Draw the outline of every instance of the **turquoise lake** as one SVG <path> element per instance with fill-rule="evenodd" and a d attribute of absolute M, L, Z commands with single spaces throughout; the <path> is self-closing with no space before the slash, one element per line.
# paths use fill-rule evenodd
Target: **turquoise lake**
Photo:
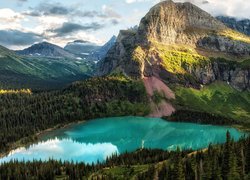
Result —
<path fill-rule="evenodd" d="M 141 147 L 150 148 L 160 148 L 166 150 L 175 150 L 178 146 L 182 149 L 189 149 L 191 148 L 195 150 L 207 147 L 210 143 L 214 144 L 226 142 L 226 133 L 228 130 L 235 141 L 245 134 L 233 128 L 220 126 L 195 124 L 193 123 L 185 123 L 169 122 L 159 118 L 129 117 L 116 117 L 114 118 L 107 118 L 92 120 L 84 123 L 76 124 L 66 128 L 52 131 L 42 136 L 40 142 L 27 148 L 20 148 L 13 151 L 7 156 L 1 159 L 0 158 L 0 163 L 7 162 L 14 159 L 21 160 L 47 160 L 52 158 L 77 162 L 81 162 L 90 163 L 100 161 L 104 161 L 106 157 L 116 153 L 120 154 L 126 151 L 133 151 Z"/>

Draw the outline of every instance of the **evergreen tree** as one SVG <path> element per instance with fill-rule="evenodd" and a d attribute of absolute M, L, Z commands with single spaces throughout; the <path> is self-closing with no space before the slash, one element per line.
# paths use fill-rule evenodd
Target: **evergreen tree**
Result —
<path fill-rule="evenodd" d="M 185 179 L 183 167 L 183 163 L 179 147 L 177 149 L 177 153 L 175 159 L 174 158 L 173 171 L 173 179 L 176 180 L 181 180 Z"/>
<path fill-rule="evenodd" d="M 248 174 L 250 174 L 250 137 L 247 138 L 246 148 L 246 152 L 245 150 L 246 154 L 245 169 L 245 173 Z"/>

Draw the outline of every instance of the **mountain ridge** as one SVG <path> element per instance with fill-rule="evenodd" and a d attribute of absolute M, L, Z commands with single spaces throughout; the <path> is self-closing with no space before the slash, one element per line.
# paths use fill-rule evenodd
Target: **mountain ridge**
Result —
<path fill-rule="evenodd" d="M 48 42 L 42 42 L 33 45 L 25 49 L 16 51 L 15 52 L 20 55 L 30 56 L 37 57 L 50 57 L 65 58 L 71 58 L 73 59 L 77 57 L 73 54 L 64 50 L 64 49 L 59 46 L 56 45 Z"/>
<path fill-rule="evenodd" d="M 0 45 L 0 74 L 1 72 L 0 81 L 0 88 L 8 89 L 9 88 L 21 88 L 44 89 L 55 89 L 61 87 L 63 87 L 67 84 L 77 80 L 85 79 L 90 76 L 89 73 L 91 67 L 87 66 L 85 62 L 72 61 L 72 59 L 62 58 L 44 57 L 24 56 L 16 54 L 16 52 L 8 49 Z"/>

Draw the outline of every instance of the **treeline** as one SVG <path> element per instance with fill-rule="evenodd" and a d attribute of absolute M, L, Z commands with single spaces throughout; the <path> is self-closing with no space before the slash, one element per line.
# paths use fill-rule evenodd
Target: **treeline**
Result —
<path fill-rule="evenodd" d="M 202 179 L 207 180 L 246 180 L 250 179 L 250 138 L 242 139 L 238 142 L 234 142 L 231 138 L 229 133 L 227 133 L 227 139 L 226 143 L 220 146 L 212 146 L 210 145 L 206 151 L 200 151 L 191 153 L 184 156 L 181 152 L 177 153 L 175 157 L 166 162 L 160 167 L 152 166 L 145 172 L 138 175 L 138 180 L 152 179 L 156 176 L 161 180 L 198 180 Z"/>
<path fill-rule="evenodd" d="M 181 151 L 178 148 L 177 151 L 170 151 L 141 149 L 131 153 L 126 153 L 119 156 L 115 155 L 107 159 L 105 163 L 90 164 L 55 161 L 51 160 L 47 162 L 36 161 L 34 162 L 20 162 L 14 161 L 0 165 L 0 179 L 48 179 L 48 180 L 57 178 L 77 180 L 84 179 L 128 179 L 149 180 L 153 179 L 166 180 L 238 180 L 250 179 L 250 138 L 242 139 L 238 142 L 234 142 L 231 138 L 229 133 L 227 133 L 227 140 L 225 144 L 221 145 L 209 146 L 207 150 L 204 150 L 193 152 L 187 150 Z M 143 165 L 147 165 L 148 169 L 136 172 L 136 167 L 139 167 Z M 117 175 L 113 169 L 120 168 L 127 169 L 128 171 L 121 172 Z M 110 170 L 109 173 L 105 173 L 105 170 Z"/>
<path fill-rule="evenodd" d="M 29 142 L 34 140 L 34 134 L 48 128 L 76 121 L 109 116 L 141 115 L 142 116 L 148 114 L 150 110 L 146 92 L 144 87 L 141 81 L 132 80 L 127 78 L 117 76 L 115 77 L 94 78 L 84 81 L 74 83 L 69 87 L 61 91 L 56 91 L 37 93 L 10 93 L 0 94 L 0 152 L 4 152 L 12 148 L 13 143 L 21 139 L 21 143 Z"/>
<path fill-rule="evenodd" d="M 178 110 L 169 117 L 165 117 L 164 119 L 166 119 L 170 121 L 181 122 L 188 122 L 204 124 L 223 125 L 231 125 L 238 124 L 240 123 L 235 121 L 235 120 L 225 117 L 215 114 L 205 113 L 207 112 L 202 112 L 187 110 Z"/>

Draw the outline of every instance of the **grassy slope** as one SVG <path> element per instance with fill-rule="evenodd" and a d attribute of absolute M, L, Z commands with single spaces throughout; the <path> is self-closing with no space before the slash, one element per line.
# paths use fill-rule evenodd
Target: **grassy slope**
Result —
<path fill-rule="evenodd" d="M 175 103 L 179 108 L 183 109 L 192 110 L 214 114 L 223 116 L 227 118 L 234 119 L 238 121 L 250 121 L 250 92 L 240 92 L 234 89 L 226 83 L 216 82 L 208 86 L 206 86 L 200 90 L 189 88 L 181 87 L 181 86 L 174 88 L 177 98 Z M 204 56 L 199 54 L 199 52 L 191 47 L 188 47 L 184 45 L 173 45 L 169 46 L 156 42 L 152 42 L 151 46 L 144 49 L 139 46 L 134 50 L 133 59 L 136 61 L 143 61 L 143 59 L 147 61 L 149 59 L 146 54 L 157 54 L 160 60 L 161 66 L 167 71 L 171 73 L 180 79 L 185 76 L 184 81 L 179 81 L 184 83 L 187 81 L 187 77 L 190 82 L 195 82 L 199 84 L 198 80 L 196 79 L 194 75 L 190 74 L 190 69 L 194 69 L 205 66 L 209 64 L 211 65 L 213 61 L 217 61 L 225 64 L 233 69 L 237 67 L 245 69 L 249 68 L 250 60 L 248 59 L 244 60 L 240 60 L 233 57 L 230 60 L 225 58 L 211 57 Z M 230 33 L 232 34 L 226 35 L 233 38 L 235 34 Z M 245 37 L 245 41 L 250 38 Z"/>
<path fill-rule="evenodd" d="M 67 84 L 77 80 L 85 79 L 91 71 L 94 65 L 89 62 L 80 61 L 76 60 L 59 58 L 41 58 L 18 56 L 12 51 L 0 46 L 0 72 L 2 76 L 0 78 L 0 88 L 37 88 L 47 86 L 55 86 L 63 84 Z"/>
<path fill-rule="evenodd" d="M 142 165 L 134 165 L 129 167 L 125 166 L 117 166 L 110 168 L 104 168 L 101 170 L 95 173 L 94 173 L 87 178 L 89 179 L 93 179 L 91 178 L 97 179 L 97 177 L 105 176 L 110 175 L 114 178 L 117 179 L 136 179 L 136 175 L 141 174 L 139 173 L 146 172 L 148 170 L 149 164 L 144 164 Z"/>
<path fill-rule="evenodd" d="M 250 122 L 250 92 L 240 92 L 234 89 L 230 86 L 225 83 L 221 82 L 217 82 L 205 87 L 200 90 L 198 90 L 191 88 L 177 87 L 175 88 L 176 98 L 175 104 L 181 109 L 193 110 L 210 113 L 217 114 L 225 117 L 232 118 L 241 122 L 246 122 L 246 121 Z"/>

